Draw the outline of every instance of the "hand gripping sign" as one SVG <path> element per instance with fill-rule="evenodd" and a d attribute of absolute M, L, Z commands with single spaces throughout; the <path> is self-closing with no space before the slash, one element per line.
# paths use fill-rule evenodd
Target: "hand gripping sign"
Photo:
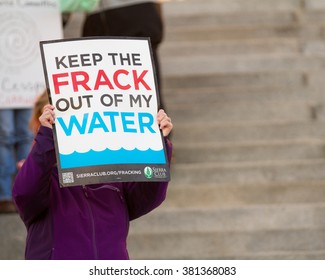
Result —
<path fill-rule="evenodd" d="M 155 74 L 149 38 L 93 37 L 76 39 L 48 41 L 44 41 L 40 43 L 46 83 L 51 104 L 55 106 L 56 119 L 54 127 L 54 135 L 60 180 L 61 186 L 69 186 L 121 181 L 168 181 L 170 177 L 163 138 L 156 121 L 156 116 L 158 108 L 158 95 Z"/>

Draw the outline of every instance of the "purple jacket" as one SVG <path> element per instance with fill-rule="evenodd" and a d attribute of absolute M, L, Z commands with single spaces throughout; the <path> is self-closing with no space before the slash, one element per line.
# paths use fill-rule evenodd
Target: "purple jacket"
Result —
<path fill-rule="evenodd" d="M 129 258 L 126 245 L 129 226 L 129 221 L 137 218 L 149 212 L 160 205 L 165 200 L 168 182 L 124 183 L 114 183 L 60 188 L 57 169 L 52 130 L 45 127 L 41 127 L 36 137 L 34 146 L 16 177 L 13 189 L 13 197 L 21 217 L 27 229 L 27 237 L 25 255 L 25 259 L 125 259 Z M 171 143 L 166 139 L 167 153 L 170 162 L 172 147 Z"/>

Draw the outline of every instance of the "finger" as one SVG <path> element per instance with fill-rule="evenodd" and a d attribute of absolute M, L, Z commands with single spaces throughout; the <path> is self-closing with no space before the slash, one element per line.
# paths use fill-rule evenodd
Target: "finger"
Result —
<path fill-rule="evenodd" d="M 46 104 L 43 108 L 42 112 L 43 111 L 44 112 L 46 110 L 53 110 L 56 108 L 54 106 L 50 104 Z"/>
<path fill-rule="evenodd" d="M 161 120 L 159 122 L 160 126 L 163 122 L 164 124 L 167 123 L 171 123 L 171 118 L 166 115 L 165 115 L 163 116 L 162 116 Z"/>
<path fill-rule="evenodd" d="M 164 117 L 164 116 L 168 116 L 167 115 L 163 109 L 160 109 L 157 114 L 157 118 L 158 122 L 162 120 Z"/>
<path fill-rule="evenodd" d="M 43 113 L 46 119 L 51 120 L 53 121 L 55 118 L 55 114 L 53 110 L 54 108 L 52 105 L 51 107 L 49 106 L 44 108 L 44 112 Z"/>
<path fill-rule="evenodd" d="M 173 125 L 169 122 L 165 124 L 164 124 L 162 128 L 161 129 L 163 136 L 165 137 L 169 135 L 173 127 Z"/>
<path fill-rule="evenodd" d="M 160 129 L 163 129 L 167 127 L 171 127 L 172 125 L 172 124 L 169 119 L 163 119 L 160 123 L 159 125 Z"/>

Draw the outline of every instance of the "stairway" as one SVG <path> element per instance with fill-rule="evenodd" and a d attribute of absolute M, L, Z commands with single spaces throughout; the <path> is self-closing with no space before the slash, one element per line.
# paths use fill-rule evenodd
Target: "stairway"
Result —
<path fill-rule="evenodd" d="M 325 5 L 323 0 L 186 0 L 164 2 L 166 34 L 160 53 L 164 78 L 163 91 L 165 102 L 175 127 L 173 137 L 175 156 L 172 166 L 172 177 L 167 199 L 161 207 L 131 224 L 129 243 L 130 256 L 134 259 L 325 259 L 325 253 L 325 181 L 325 125 L 324 120 L 325 78 Z"/>

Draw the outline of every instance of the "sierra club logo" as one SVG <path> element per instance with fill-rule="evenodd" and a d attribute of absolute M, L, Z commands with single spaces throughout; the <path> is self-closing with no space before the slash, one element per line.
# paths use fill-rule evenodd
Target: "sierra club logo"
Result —
<path fill-rule="evenodd" d="M 149 167 L 145 167 L 144 170 L 144 174 L 146 178 L 151 179 L 153 176 L 153 170 Z"/>

